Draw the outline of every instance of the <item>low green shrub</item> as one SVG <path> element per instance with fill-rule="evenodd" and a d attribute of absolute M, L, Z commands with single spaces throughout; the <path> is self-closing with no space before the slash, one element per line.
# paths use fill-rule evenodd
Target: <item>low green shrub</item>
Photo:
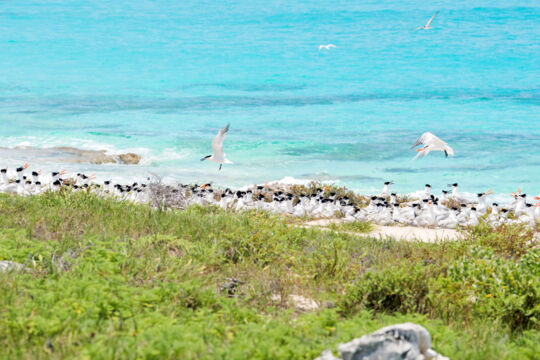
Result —
<path fill-rule="evenodd" d="M 445 276 L 440 276 L 430 284 L 430 299 L 433 306 L 433 312 L 448 319 L 458 317 L 467 320 L 474 318 L 483 318 L 498 321 L 510 327 L 513 331 L 534 328 L 540 326 L 540 248 L 529 249 L 517 262 L 509 261 L 495 255 L 493 250 L 480 247 L 474 247 L 471 252 L 472 256 L 465 256 L 450 266 L 448 272 Z"/>
<path fill-rule="evenodd" d="M 369 309 L 376 313 L 380 312 L 389 313 L 399 312 L 403 313 L 414 312 L 422 313 L 427 310 L 426 305 L 425 298 L 429 290 L 428 284 L 430 267 L 419 265 L 409 268 L 406 266 L 401 265 L 399 266 L 389 266 L 379 270 L 369 271 L 347 288 L 345 297 L 344 295 L 338 304 L 338 306 L 344 314 L 349 314 L 357 312 L 364 309 Z"/>

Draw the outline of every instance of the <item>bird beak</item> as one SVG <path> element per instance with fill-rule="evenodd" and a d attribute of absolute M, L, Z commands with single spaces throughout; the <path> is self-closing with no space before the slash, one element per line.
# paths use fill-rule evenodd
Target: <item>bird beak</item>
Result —
<path fill-rule="evenodd" d="M 25 169 L 29 167 L 29 164 L 27 163 L 25 163 L 24 167 Z"/>
<path fill-rule="evenodd" d="M 96 178 L 96 177 L 94 174 L 90 176 L 89 179 L 91 180 Z"/>
<path fill-rule="evenodd" d="M 41 175 L 41 170 L 40 171 L 39 169 L 38 174 Z"/>
<path fill-rule="evenodd" d="M 424 149 L 424 148 L 420 148 L 415 151 L 418 152 L 425 150 Z"/>
<path fill-rule="evenodd" d="M 535 196 L 534 199 L 536 200 L 540 200 L 540 196 Z"/>
<path fill-rule="evenodd" d="M 490 189 L 486 191 L 485 194 L 487 196 L 494 194 L 494 193 L 493 189 Z"/>

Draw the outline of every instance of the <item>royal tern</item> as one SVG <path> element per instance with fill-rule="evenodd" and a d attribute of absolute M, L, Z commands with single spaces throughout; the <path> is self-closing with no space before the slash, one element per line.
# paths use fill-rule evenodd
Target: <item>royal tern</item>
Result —
<path fill-rule="evenodd" d="M 337 47 L 333 44 L 330 44 L 326 45 L 319 45 L 318 50 L 321 51 L 323 49 L 330 50 L 330 48 L 335 48 Z"/>
<path fill-rule="evenodd" d="M 219 130 L 217 135 L 212 142 L 213 155 L 208 155 L 201 159 L 201 161 L 208 160 L 220 164 L 219 171 L 224 163 L 229 164 L 233 163 L 226 159 L 226 155 L 223 151 L 223 142 L 226 136 L 229 129 L 230 124 L 227 124 L 224 128 Z"/>
<path fill-rule="evenodd" d="M 414 31 L 421 30 L 419 29 L 426 30 L 433 29 L 430 26 L 430 25 L 434 19 L 438 14 L 438 10 L 428 21 L 426 24 L 427 25 L 417 27 L 414 29 L 412 30 Z"/>
<path fill-rule="evenodd" d="M 430 132 L 426 132 L 419 137 L 411 148 L 414 148 L 419 145 L 424 145 L 424 147 L 416 150 L 418 153 L 415 158 L 427 156 L 431 151 L 442 151 L 445 153 L 446 157 L 455 155 L 453 149 L 445 142 Z"/>

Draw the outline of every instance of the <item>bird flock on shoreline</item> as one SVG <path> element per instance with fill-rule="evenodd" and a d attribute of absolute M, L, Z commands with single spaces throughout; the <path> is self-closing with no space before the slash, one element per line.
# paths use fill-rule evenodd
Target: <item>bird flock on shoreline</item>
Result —
<path fill-rule="evenodd" d="M 440 197 L 432 194 L 430 185 L 426 184 L 420 195 L 413 199 L 401 199 L 389 190 L 393 182 L 388 181 L 384 183 L 381 193 L 370 197 L 363 197 L 359 203 L 357 195 L 344 194 L 337 189 L 327 186 L 296 189 L 288 188 L 282 189 L 268 185 L 257 185 L 241 190 L 223 189 L 213 189 L 211 184 L 197 185 L 159 185 L 171 197 L 181 199 L 183 208 L 193 205 L 213 205 L 232 211 L 259 210 L 299 217 L 328 218 L 342 218 L 345 222 L 360 221 L 367 221 L 382 225 L 402 224 L 423 227 L 452 228 L 474 226 L 483 220 L 494 226 L 521 223 L 534 227 L 540 223 L 540 196 L 530 198 L 519 190 L 511 194 L 513 201 L 505 206 L 488 202 L 488 197 L 492 192 L 477 193 L 474 200 L 458 192 L 458 183 L 450 184 L 451 190 L 442 190 Z M 15 174 L 10 175 L 7 168 L 0 169 L 0 192 L 22 195 L 36 195 L 49 191 L 84 191 L 135 203 L 152 203 L 152 183 L 117 184 L 109 180 L 101 182 L 94 181 L 96 177 L 78 173 L 68 177 L 66 171 L 58 171 L 43 175 L 38 171 L 32 171 L 26 175 L 29 166 L 26 164 L 15 169 Z M 530 200 L 536 201 L 535 205 Z"/>
<path fill-rule="evenodd" d="M 472 197 L 462 195 L 458 190 L 458 183 L 448 185 L 452 190 L 442 190 L 439 197 L 431 193 L 431 187 L 428 183 L 418 197 L 404 199 L 389 191 L 393 182 L 389 181 L 384 183 L 381 193 L 370 197 L 364 197 L 361 202 L 354 198 L 328 186 L 306 188 L 302 190 L 264 185 L 256 185 L 242 190 L 222 189 L 213 189 L 211 184 L 197 185 L 160 185 L 168 196 L 180 198 L 183 208 L 193 205 L 214 205 L 228 210 L 239 211 L 255 209 L 299 217 L 332 218 L 338 217 L 348 222 L 357 221 L 367 221 L 382 225 L 402 224 L 423 227 L 453 228 L 475 226 L 482 220 L 494 226 L 522 223 L 535 228 L 540 222 L 540 197 L 529 197 L 520 191 L 511 194 L 513 201 L 503 206 L 487 200 L 492 191 L 479 193 Z M 119 184 L 108 180 L 101 182 L 94 181 L 95 177 L 79 173 L 67 177 L 65 171 L 57 171 L 43 176 L 40 171 L 33 171 L 27 176 L 28 163 L 15 169 L 15 176 L 9 177 L 8 168 L 0 169 L 0 193 L 9 193 L 21 195 L 36 195 L 49 191 L 58 191 L 66 189 L 70 191 L 85 191 L 136 203 L 153 203 L 152 182 L 145 183 Z M 430 132 L 424 132 L 410 148 L 419 147 L 414 159 L 422 158 L 434 151 L 442 151 L 446 157 L 454 156 L 454 150 L 445 142 Z M 223 144 L 230 127 L 229 123 L 224 128 L 220 129 L 212 142 L 213 153 L 200 159 L 217 163 L 221 171 L 223 164 L 232 164 L 223 151 Z M 431 24 L 438 14 L 437 11 L 425 25 L 414 28 L 413 31 L 432 29 Z M 335 44 L 319 45 L 319 51 L 337 48 Z"/>

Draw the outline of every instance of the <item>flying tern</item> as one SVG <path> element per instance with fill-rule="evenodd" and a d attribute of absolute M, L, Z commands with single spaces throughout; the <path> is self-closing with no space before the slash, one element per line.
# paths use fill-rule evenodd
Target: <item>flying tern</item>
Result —
<path fill-rule="evenodd" d="M 438 14 L 438 12 L 436 12 L 428 21 L 426 24 L 427 25 L 417 27 L 414 29 L 412 30 L 414 31 L 421 30 L 419 29 L 426 30 L 433 29 L 430 26 L 430 25 L 434 19 Z"/>
<path fill-rule="evenodd" d="M 318 49 L 320 52 L 323 48 L 327 50 L 330 50 L 330 48 L 335 48 L 337 47 L 333 44 L 329 44 L 327 45 L 319 45 Z"/>
<path fill-rule="evenodd" d="M 223 142 L 229 129 L 230 124 L 227 124 L 224 128 L 219 130 L 217 135 L 212 142 L 213 155 L 208 155 L 202 158 L 201 161 L 208 160 L 220 164 L 219 171 L 224 163 L 228 164 L 232 164 L 232 162 L 226 159 L 226 155 L 223 151 Z"/>
<path fill-rule="evenodd" d="M 432 151 L 442 151 L 445 153 L 446 157 L 455 155 L 453 149 L 445 142 L 440 139 L 436 136 L 429 132 L 426 132 L 419 137 L 411 148 L 413 148 L 419 145 L 424 145 L 424 147 L 416 150 L 418 153 L 415 158 L 420 157 L 424 157 L 428 155 Z"/>

